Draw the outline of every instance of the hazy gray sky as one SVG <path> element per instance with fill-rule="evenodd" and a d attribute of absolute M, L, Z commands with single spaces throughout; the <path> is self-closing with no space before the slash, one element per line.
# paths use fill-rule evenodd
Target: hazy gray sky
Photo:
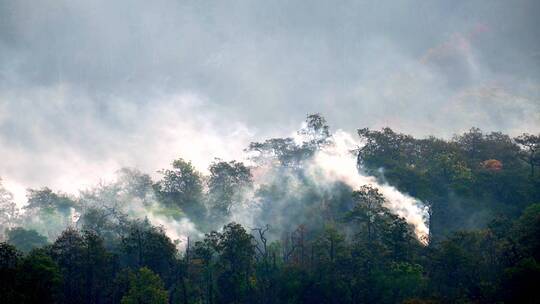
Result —
<path fill-rule="evenodd" d="M 136 166 L 149 173 L 163 167 L 176 157 L 186 157 L 202 168 L 215 156 L 235 159 L 249 141 L 268 136 L 283 136 L 296 129 L 306 113 L 319 112 L 327 117 L 332 127 L 353 131 L 357 128 L 389 126 L 411 134 L 448 136 L 474 126 L 513 134 L 540 131 L 540 1 L 289 1 L 120 1 L 0 0 L 0 176 L 20 197 L 24 188 L 47 185 L 68 191 L 91 184 L 122 166 Z"/>

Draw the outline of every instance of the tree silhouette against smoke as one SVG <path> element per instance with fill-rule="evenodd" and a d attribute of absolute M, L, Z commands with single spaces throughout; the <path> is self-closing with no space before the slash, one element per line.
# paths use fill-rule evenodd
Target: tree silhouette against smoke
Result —
<path fill-rule="evenodd" d="M 166 205 L 173 205 L 185 212 L 188 217 L 193 218 L 203 218 L 206 214 L 203 202 L 203 187 L 202 176 L 194 167 L 191 162 L 187 162 L 182 159 L 178 159 L 172 162 L 173 170 L 164 170 L 158 171 L 164 176 L 161 180 L 154 184 L 154 190 L 159 200 Z"/>
<path fill-rule="evenodd" d="M 534 178 L 535 171 L 535 167 L 540 166 L 540 135 L 533 135 L 525 133 L 520 136 L 515 138 L 515 140 L 518 144 L 524 148 L 524 149 L 520 155 L 523 160 L 527 162 L 530 167 L 530 176 Z"/>
<path fill-rule="evenodd" d="M 4 239 L 4 232 L 8 229 L 12 228 L 14 226 L 19 215 L 19 211 L 13 199 L 13 195 L 3 187 L 2 180 L 0 177 L 0 239 Z"/>
<path fill-rule="evenodd" d="M 1 217 L 8 243 L 0 243 L 0 296 L 7 303 L 130 303 L 134 302 L 179 303 L 323 303 L 511 302 L 534 303 L 536 293 L 534 283 L 540 275 L 537 235 L 540 194 L 535 166 L 535 136 L 525 135 L 515 138 L 497 132 L 486 134 L 475 128 L 447 140 L 430 137 L 421 139 L 386 128 L 381 130 L 359 129 L 359 141 L 341 130 L 332 133 L 321 114 L 309 115 L 299 131 L 289 137 L 270 139 L 250 144 L 246 151 L 252 163 L 216 159 L 210 166 L 207 175 L 201 173 L 188 161 L 178 158 L 169 169 L 160 170 L 158 181 L 135 169 L 120 169 L 116 179 L 71 196 L 45 188 L 28 190 L 28 202 L 20 216 L 9 192 L 0 187 Z"/>

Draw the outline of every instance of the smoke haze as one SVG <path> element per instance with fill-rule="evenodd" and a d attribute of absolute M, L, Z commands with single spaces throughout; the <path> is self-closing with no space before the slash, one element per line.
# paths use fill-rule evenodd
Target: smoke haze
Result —
<path fill-rule="evenodd" d="M 250 141 L 287 134 L 306 113 L 320 112 L 327 117 L 330 125 L 352 133 L 355 128 L 388 126 L 419 136 L 430 134 L 447 137 L 473 126 L 512 134 L 540 131 L 540 76 L 539 5 L 537 1 L 455 1 L 451 2 L 380 1 L 376 3 L 345 1 L 338 4 L 321 1 L 300 4 L 287 1 L 215 3 L 207 4 L 196 1 L 97 1 L 0 1 L 0 174 L 20 205 L 24 203 L 24 188 L 48 185 L 54 189 L 72 193 L 113 177 L 116 170 L 127 165 L 152 173 L 179 157 L 190 159 L 203 172 L 214 157 L 234 159 Z"/>

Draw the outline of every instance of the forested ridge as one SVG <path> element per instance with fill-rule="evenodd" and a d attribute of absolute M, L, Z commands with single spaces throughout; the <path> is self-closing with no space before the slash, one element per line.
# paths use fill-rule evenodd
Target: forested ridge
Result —
<path fill-rule="evenodd" d="M 355 138 L 362 143 L 350 150 L 355 172 L 373 182 L 357 187 L 325 173 L 321 166 L 314 165 L 320 152 L 336 147 L 338 139 L 321 115 L 309 115 L 295 137 L 277 138 L 252 143 L 245 149 L 250 162 L 216 159 L 205 173 L 199 172 L 189 160 L 177 159 L 155 179 L 135 169 L 121 169 L 115 182 L 101 184 L 76 196 L 44 188 L 28 189 L 26 205 L 19 211 L 9 192 L 0 185 L 0 223 L 2 242 L 0 246 L 0 303 L 434 303 L 540 303 L 536 290 L 540 277 L 540 135 L 523 134 L 515 137 L 496 132 L 485 133 L 476 128 L 448 139 L 432 137 L 418 138 L 386 128 L 381 130 L 359 129 Z M 395 198 L 388 194 L 393 188 L 403 194 L 398 201 L 412 203 L 406 208 L 391 203 Z M 430 229 L 425 234 L 422 225 Z"/>

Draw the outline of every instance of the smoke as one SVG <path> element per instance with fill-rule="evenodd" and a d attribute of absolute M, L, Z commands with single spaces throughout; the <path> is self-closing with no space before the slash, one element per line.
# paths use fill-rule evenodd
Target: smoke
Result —
<path fill-rule="evenodd" d="M 243 199 L 235 203 L 231 209 L 230 221 L 238 222 L 247 227 L 263 227 L 268 224 L 272 226 L 272 237 L 277 238 L 282 234 L 294 229 L 299 225 L 309 225 L 314 222 L 328 220 L 329 209 L 336 208 L 344 212 L 349 211 L 353 204 L 350 193 L 364 185 L 369 185 L 379 190 L 386 200 L 384 206 L 413 226 L 416 237 L 422 241 L 426 240 L 429 232 L 427 224 L 428 216 L 428 208 L 421 201 L 402 193 L 389 184 L 379 182 L 375 177 L 364 174 L 362 168 L 358 168 L 353 150 L 358 149 L 361 145 L 360 141 L 354 139 L 352 135 L 339 129 L 330 137 L 329 144 L 324 145 L 298 167 L 294 168 L 273 167 L 272 162 L 253 167 L 255 182 L 254 190 L 244 193 Z M 295 133 L 295 140 L 299 143 L 306 139 Z"/>
<path fill-rule="evenodd" d="M 92 190 L 82 194 L 79 200 L 86 208 L 90 207 L 105 208 L 113 208 L 122 214 L 126 214 L 130 220 L 148 220 L 152 225 L 162 227 L 165 233 L 171 240 L 175 241 L 180 249 L 185 248 L 189 237 L 196 238 L 200 238 L 204 235 L 189 218 L 182 214 L 178 214 L 178 210 L 172 210 L 158 201 L 151 184 L 151 180 L 149 176 L 135 169 L 124 168 L 117 172 L 114 180 L 108 184 L 99 186 Z"/>
<path fill-rule="evenodd" d="M 110 177 L 120 167 L 136 167 L 146 172 L 153 172 L 178 155 L 191 160 L 202 170 L 206 170 L 206 161 L 216 156 L 226 159 L 235 158 L 247 143 L 246 124 L 268 136 L 294 125 L 298 116 L 310 112 L 324 112 L 330 121 L 349 131 L 357 127 L 391 127 L 413 135 L 450 136 L 473 126 L 513 134 L 538 131 L 540 86 L 539 76 L 538 1 L 521 0 L 519 5 L 506 1 L 443 3 L 345 1 L 339 4 L 323 1 L 300 4 L 289 1 L 206 3 L 195 1 L 160 0 L 152 4 L 142 1 L 0 1 L 0 156 L 0 174 L 20 206 L 24 203 L 24 188 L 47 184 L 52 188 L 72 193 Z"/>
<path fill-rule="evenodd" d="M 149 221 L 154 225 L 160 226 L 165 228 L 165 232 L 168 237 L 172 240 L 179 241 L 178 247 L 181 249 L 185 249 L 189 240 L 187 239 L 200 239 L 205 235 L 197 229 L 195 224 L 187 218 L 183 218 L 179 220 L 175 220 L 170 218 L 161 216 L 157 216 L 153 214 L 149 214 L 148 217 Z"/>
<path fill-rule="evenodd" d="M 179 250 L 185 250 L 190 238 L 191 239 L 200 239 L 205 235 L 197 227 L 197 225 L 189 218 L 185 216 L 180 216 L 180 217 L 168 214 L 166 208 L 157 201 L 153 200 L 144 204 L 139 204 L 135 206 L 130 206 L 129 214 L 131 218 L 142 220 L 146 219 L 154 226 L 162 227 L 164 232 L 172 241 L 176 243 Z"/>
<path fill-rule="evenodd" d="M 92 210 L 123 215 L 132 220 L 147 220 L 153 225 L 162 227 L 169 238 L 177 243 L 180 248 L 185 248 L 189 238 L 198 239 L 203 238 L 205 230 L 200 227 L 219 229 L 222 224 L 232 221 L 237 222 L 248 228 L 271 226 L 270 237 L 276 239 L 302 225 L 309 225 L 316 229 L 324 222 L 338 220 L 353 207 L 352 192 L 365 185 L 369 185 L 378 189 L 385 198 L 385 207 L 414 227 L 414 231 L 418 240 L 425 240 L 429 231 L 426 223 L 428 215 L 427 207 L 418 200 L 400 192 L 393 186 L 378 181 L 375 177 L 364 174 L 362 168 L 358 168 L 353 150 L 358 149 L 362 144 L 350 134 L 341 129 L 330 135 L 327 128 L 311 129 L 304 123 L 300 131 L 294 134 L 285 151 L 298 151 L 300 157 L 287 166 L 273 158 L 261 163 L 250 163 L 254 181 L 254 185 L 247 187 L 239 187 L 230 208 L 230 215 L 219 223 L 201 223 L 201 219 L 191 219 L 177 207 L 165 205 L 156 199 L 152 177 L 137 170 L 125 168 L 95 186 L 70 197 L 76 203 L 69 212 L 61 211 L 38 213 L 40 211 L 31 210 L 23 214 L 22 225 L 34 229 L 45 235 L 52 241 L 66 228 L 70 226 L 84 227 L 86 219 L 84 214 Z M 200 158 L 193 164 L 203 172 L 207 170 L 200 165 L 206 162 Z M 249 155 L 237 155 L 240 159 L 245 158 L 250 161 Z M 119 225 L 118 219 L 108 219 Z M 314 143 L 318 143 L 315 147 L 305 148 Z M 175 141 L 171 140 L 171 145 L 175 145 Z"/>
<path fill-rule="evenodd" d="M 135 167 L 154 176 L 158 169 L 168 166 L 170 161 L 180 156 L 193 162 L 200 170 L 205 171 L 214 157 L 232 158 L 239 154 L 253 136 L 254 128 L 249 129 L 236 121 L 227 120 L 226 112 L 209 104 L 206 97 L 188 92 L 177 94 L 157 94 L 151 97 L 151 103 L 135 104 L 117 96 L 108 106 L 96 107 L 98 100 L 72 86 L 65 84 L 49 88 L 28 90 L 23 94 L 15 94 L 10 91 L 0 91 L 0 126 L 0 154 L 3 160 L 0 166 L 0 174 L 4 179 L 4 185 L 14 194 L 15 200 L 21 208 L 25 202 L 25 188 L 39 188 L 45 184 L 51 188 L 76 195 L 80 189 L 90 188 L 101 182 L 113 182 L 116 171 L 124 167 Z M 9 113 L 2 119 L 2 113 Z M 6 100 L 18 100 L 12 103 Z"/>
<path fill-rule="evenodd" d="M 372 176 L 363 175 L 357 168 L 356 164 L 356 159 L 352 153 L 352 151 L 360 147 L 360 143 L 354 139 L 351 135 L 338 129 L 333 136 L 333 144 L 321 150 L 315 155 L 308 171 L 313 175 L 313 180 L 324 182 L 342 181 L 354 189 L 357 189 L 364 185 L 369 185 L 375 187 L 383 194 L 386 199 L 386 207 L 399 216 L 403 218 L 410 224 L 414 226 L 416 235 L 419 240 L 423 240 L 428 236 L 429 230 L 426 224 L 428 216 L 427 208 L 423 203 L 416 199 L 400 192 L 394 187 L 387 184 L 381 184 Z"/>

